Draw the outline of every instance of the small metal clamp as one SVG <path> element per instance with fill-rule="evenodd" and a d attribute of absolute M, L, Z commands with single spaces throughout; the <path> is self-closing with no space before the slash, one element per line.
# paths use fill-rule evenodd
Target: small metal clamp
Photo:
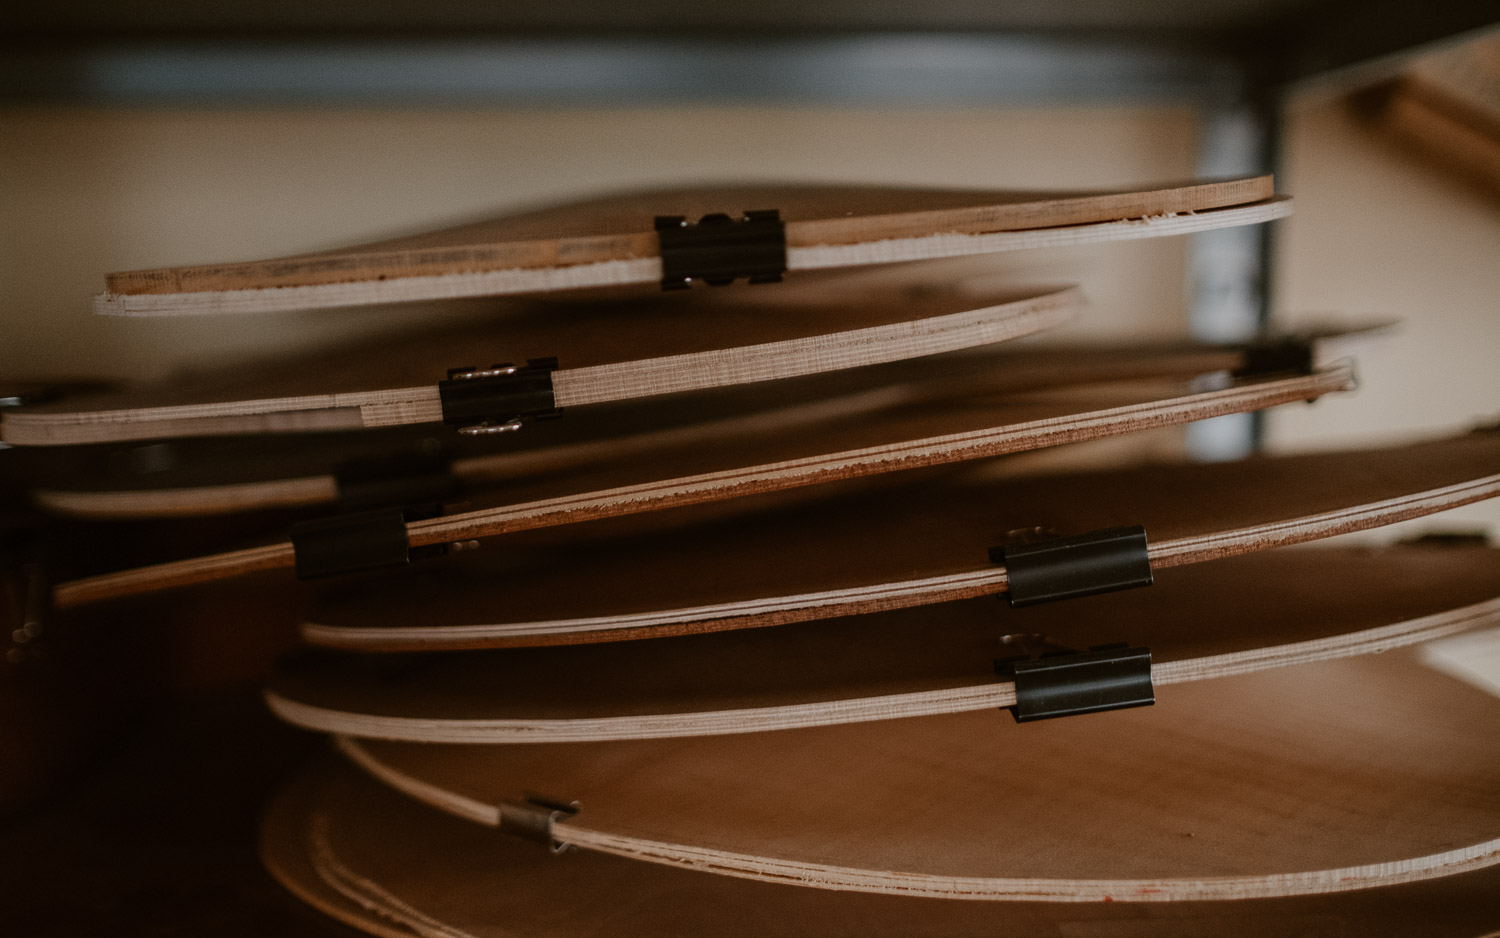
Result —
<path fill-rule="evenodd" d="M 1008 635 L 1001 638 L 1004 644 L 1019 646 L 1022 654 L 995 660 L 996 674 L 1013 679 L 1016 703 L 1009 709 L 1017 723 L 1088 713 L 1153 705 L 1155 701 L 1151 673 L 1151 651 L 1145 647 L 1130 647 L 1125 643 L 1092 646 L 1088 651 L 1074 651 L 1038 635 Z"/>
<path fill-rule="evenodd" d="M 713 286 L 723 286 L 743 277 L 751 284 L 780 282 L 787 267 L 785 226 L 777 210 L 746 211 L 738 221 L 723 213 L 706 214 L 695 224 L 688 223 L 685 216 L 656 216 L 654 226 L 659 238 L 663 290 L 687 289 L 695 279 Z"/>
<path fill-rule="evenodd" d="M 568 850 L 570 845 L 559 841 L 555 833 L 555 822 L 576 816 L 580 809 L 580 802 L 555 799 L 528 792 L 523 799 L 503 801 L 499 807 L 499 827 L 501 831 L 524 839 L 546 844 L 554 855 Z"/>
<path fill-rule="evenodd" d="M 1277 339 L 1262 339 L 1244 346 L 1241 350 L 1241 366 L 1230 371 L 1233 378 L 1255 377 L 1272 374 L 1294 374 L 1304 376 L 1311 375 L 1315 369 L 1315 356 L 1314 343 L 1308 339 L 1299 337 L 1285 337 Z"/>
<path fill-rule="evenodd" d="M 1005 564 L 1007 577 L 1007 600 L 1016 607 L 1150 585 L 1153 581 L 1145 530 L 1140 526 L 1128 526 L 1051 539 L 1001 545 L 989 549 L 990 562 Z"/>
<path fill-rule="evenodd" d="M 448 369 L 446 380 L 438 384 L 444 424 L 459 426 L 459 434 L 471 436 L 498 434 L 519 430 L 527 421 L 559 418 L 563 412 L 556 406 L 553 388 L 553 373 L 558 369 L 558 360 L 554 357 L 527 360 L 525 367 L 503 362 L 486 368 L 466 366 Z"/>

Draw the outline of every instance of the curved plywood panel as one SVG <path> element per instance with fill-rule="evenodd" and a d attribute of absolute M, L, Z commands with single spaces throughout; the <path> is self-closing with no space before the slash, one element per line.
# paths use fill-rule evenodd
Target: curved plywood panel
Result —
<path fill-rule="evenodd" d="M 441 935 L 447 938 L 595 938 L 607 935 L 651 935 L 663 938 L 749 938 L 852 933 L 880 938 L 919 934 L 931 938 L 968 938 L 977 934 L 1014 938 L 1042 935 L 1217 935 L 1231 937 L 1359 935 L 1371 938 L 1480 938 L 1500 926 L 1493 898 L 1500 889 L 1500 868 L 1494 867 L 1384 888 L 1251 902 L 1077 903 L 1016 902 L 1004 905 L 805 889 L 708 874 L 578 850 L 556 858 L 544 849 L 418 804 L 346 768 L 322 766 L 287 785 L 264 815 L 259 846 L 263 861 L 278 881 L 304 902 L 339 921 L 383 938 Z"/>
<path fill-rule="evenodd" d="M 486 326 L 317 356 L 312 359 L 97 398 L 73 398 L 7 413 L 0 427 L 0 438 L 11 445 L 73 445 L 166 437 L 343 430 L 443 422 L 439 384 L 453 367 L 487 367 L 493 362 L 555 357 L 560 365 L 551 375 L 552 400 L 561 409 L 782 379 L 937 354 L 998 343 L 1047 329 L 1071 318 L 1083 301 L 1076 289 L 972 295 L 959 290 L 900 288 L 867 293 L 852 285 L 819 302 L 787 302 L 807 291 L 770 295 L 781 302 L 677 294 L 648 300 L 523 309 Z"/>
<path fill-rule="evenodd" d="M 1142 382 L 1109 389 L 1089 388 L 1005 399 L 982 407 L 919 408 L 920 421 L 908 421 L 899 413 L 878 421 L 843 421 L 836 432 L 779 436 L 752 444 L 753 457 L 736 447 L 695 448 L 673 467 L 712 466 L 712 471 L 663 480 L 652 465 L 630 466 L 640 480 L 622 484 L 614 466 L 603 464 L 595 476 L 550 477 L 537 482 L 541 490 L 573 489 L 569 494 L 470 510 L 405 525 L 408 545 L 417 547 L 724 500 L 810 485 L 1036 449 L 1309 399 L 1354 386 L 1349 365 L 1336 365 L 1305 376 L 1237 381 L 1214 390 L 1192 392 L 1192 382 Z M 294 566 L 295 554 L 290 541 L 59 583 L 52 600 L 60 607 Z M 951 429 L 940 436 L 911 439 L 914 422 L 929 430 L 941 425 Z M 614 482 L 615 488 L 587 489 L 602 476 Z M 755 464 L 746 460 L 782 454 L 781 461 Z M 833 452 L 831 447 L 855 441 L 859 448 Z M 511 487 L 509 496 L 523 498 L 524 487 Z"/>
<path fill-rule="evenodd" d="M 646 516 L 602 524 L 587 542 L 544 531 L 523 535 L 512 550 L 468 553 L 434 565 L 326 589 L 303 634 L 317 645 L 369 651 L 414 651 L 616 641 L 798 622 L 958 599 L 1006 590 L 1005 570 L 988 562 L 987 551 L 1013 531 L 1044 528 L 1063 534 L 1140 523 L 1149 533 L 1153 565 L 1162 568 L 1307 541 L 1400 521 L 1500 494 L 1500 433 L 1475 433 L 1394 448 L 1254 459 L 1236 463 L 1162 465 L 1031 478 L 933 480 L 925 477 L 808 503 L 762 505 L 752 514 L 716 517 L 704 511 L 676 513 L 670 520 Z"/>
<path fill-rule="evenodd" d="M 1275 199 L 1270 176 L 1107 192 L 1022 192 L 822 186 L 749 186 L 664 190 L 595 199 L 329 252 L 268 260 L 114 273 L 106 277 L 106 293 L 96 298 L 96 312 L 125 315 L 272 311 L 653 283 L 662 278 L 658 238 L 651 226 L 655 215 L 683 215 L 695 220 L 705 214 L 776 208 L 786 222 L 787 269 L 801 271 L 1179 234 L 1267 221 L 1290 213 L 1289 201 Z"/>
<path fill-rule="evenodd" d="M 1153 706 L 1042 723 L 1012 724 L 1004 715 L 982 712 L 718 737 L 556 745 L 468 746 L 341 740 L 343 751 L 374 777 L 418 800 L 482 825 L 499 824 L 499 802 L 531 791 L 580 803 L 580 812 L 553 825 L 556 840 L 582 850 L 761 881 L 827 889 L 940 898 L 1072 902 L 1164 902 L 1294 896 L 1373 888 L 1467 872 L 1500 862 L 1500 738 L 1474 730 L 1500 721 L 1500 699 L 1420 665 L 1412 651 L 1397 651 L 1177 686 Z"/>

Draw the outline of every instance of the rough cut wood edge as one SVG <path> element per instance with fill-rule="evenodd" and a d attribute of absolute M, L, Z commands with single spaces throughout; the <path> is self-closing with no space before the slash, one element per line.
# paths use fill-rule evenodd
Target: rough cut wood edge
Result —
<path fill-rule="evenodd" d="M 1218 901 L 1326 894 L 1414 882 L 1476 870 L 1500 863 L 1500 838 L 1421 857 L 1353 867 L 1260 876 L 1225 876 L 1197 879 L 1113 880 L 953 877 L 805 863 L 648 840 L 589 829 L 575 820 L 563 819 L 553 826 L 559 843 L 636 860 L 760 881 L 832 890 L 937 898 L 995 901 L 1090 902 Z M 389 787 L 449 814 L 492 827 L 499 827 L 499 808 L 419 780 L 381 762 L 350 737 L 334 737 L 335 745 L 355 764 Z"/>
<path fill-rule="evenodd" d="M 889 445 L 470 512 L 407 524 L 409 545 L 418 546 L 481 538 L 510 532 L 651 511 L 906 469 L 943 464 L 1122 434 L 1314 398 L 1355 387 L 1352 365 L 1342 362 L 1308 375 L 1247 384 L 1159 401 Z M 292 567 L 295 559 L 291 543 L 283 543 L 117 572 L 60 583 L 54 588 L 53 601 L 59 609 L 139 593 L 217 580 L 255 571 Z"/>
<path fill-rule="evenodd" d="M 783 624 L 891 610 L 1001 592 L 1008 587 L 1003 567 L 991 566 L 932 577 L 802 594 L 614 616 L 528 622 L 446 626 L 352 627 L 305 622 L 301 628 L 304 640 L 313 644 L 356 651 L 426 651 L 538 646 L 592 641 L 614 641 Z M 1400 522 L 1500 496 L 1500 474 L 1423 492 L 1313 515 L 1250 527 L 1150 543 L 1149 552 L 1153 567 L 1160 568 L 1205 561 L 1313 541 Z"/>
<path fill-rule="evenodd" d="M 766 343 L 557 371 L 552 377 L 556 406 L 563 408 L 796 377 L 986 346 L 1037 333 L 1068 321 L 1084 303 L 1081 291 L 1072 287 L 1026 298 L 928 318 Z M 381 427 L 442 421 L 442 406 L 437 383 L 411 388 L 96 411 L 13 413 L 0 420 L 0 440 L 13 445 L 77 445 L 170 437 Z"/>
<path fill-rule="evenodd" d="M 1012 706 L 1015 702 L 1012 682 L 995 681 L 976 686 L 804 704 L 727 710 L 577 719 L 501 719 L 445 720 L 364 714 L 306 704 L 267 690 L 264 695 L 270 709 L 284 721 L 311 730 L 352 737 L 408 742 L 475 744 L 562 743 L 737 734 L 963 712 Z M 1472 629 L 1500 623 L 1500 597 L 1488 601 L 1403 622 L 1325 638 L 1198 658 L 1152 663 L 1152 681 L 1157 686 L 1234 676 L 1282 667 L 1387 651 Z"/>
<path fill-rule="evenodd" d="M 357 282 L 184 293 L 139 294 L 103 293 L 94 297 L 94 311 L 100 315 L 151 316 L 271 312 L 556 291 L 582 288 L 654 283 L 661 278 L 661 260 L 653 257 L 566 266 L 405 277 Z M 789 271 L 838 268 L 903 261 L 943 258 L 1037 248 L 1072 246 L 1188 234 L 1215 229 L 1268 222 L 1292 214 L 1291 198 L 1279 196 L 1253 204 L 1191 213 L 1169 214 L 1082 225 L 980 234 L 939 234 L 854 244 L 788 247 Z"/>

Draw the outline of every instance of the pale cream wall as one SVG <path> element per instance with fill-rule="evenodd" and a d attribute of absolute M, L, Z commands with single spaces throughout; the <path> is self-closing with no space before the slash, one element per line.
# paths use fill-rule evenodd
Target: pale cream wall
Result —
<path fill-rule="evenodd" d="M 1399 318 L 1403 324 L 1389 337 L 1358 348 L 1360 387 L 1356 394 L 1334 396 L 1312 407 L 1279 408 L 1268 415 L 1268 439 L 1273 451 L 1392 442 L 1415 435 L 1455 431 L 1500 419 L 1500 205 L 1389 145 L 1340 101 L 1322 99 L 1292 106 L 1282 186 L 1296 195 L 1297 213 L 1280 230 L 1277 304 L 1286 323 L 1318 321 L 1332 312 L 1374 318 Z M 1494 500 L 1413 523 L 1386 534 L 1404 536 L 1434 527 L 1484 526 L 1500 534 L 1500 505 Z"/>
<path fill-rule="evenodd" d="M 109 270 L 254 258 L 323 248 L 524 204 L 617 187 L 718 179 L 808 179 L 987 187 L 1095 187 L 1191 177 L 1195 151 L 1193 114 L 1183 109 L 947 111 L 662 108 L 649 110 L 176 112 L 0 111 L 0 310 L 0 372 L 11 374 L 80 371 L 153 378 L 185 365 L 202 368 L 243 356 L 406 323 L 429 309 L 354 310 L 268 316 L 127 320 L 92 317 L 88 302 Z M 1172 240 L 1013 255 L 987 264 L 1031 282 L 1082 282 L 1096 302 L 1089 326 L 1119 334 L 1138 328 L 1175 332 L 1183 321 L 1183 241 Z"/>

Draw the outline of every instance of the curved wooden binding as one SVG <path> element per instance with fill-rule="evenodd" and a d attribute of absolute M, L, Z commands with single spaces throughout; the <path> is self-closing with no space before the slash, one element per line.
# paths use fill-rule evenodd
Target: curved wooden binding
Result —
<path fill-rule="evenodd" d="M 501 418 L 795 377 L 974 348 L 1030 335 L 1069 320 L 1083 302 L 1076 289 L 1018 291 L 980 295 L 908 284 L 906 288 L 864 292 L 852 284 L 820 302 L 794 302 L 808 291 L 794 291 L 757 302 L 732 295 L 676 295 L 626 303 L 525 306 L 515 315 L 483 327 L 335 353 L 245 373 L 94 399 L 72 399 L 7 413 L 0 425 L 0 440 L 13 445 L 71 445 L 167 437 L 344 430 L 454 421 L 456 394 L 493 387 L 501 377 L 491 363 L 551 362 L 532 365 L 546 385 L 539 411 L 531 393 L 518 399 L 516 413 L 498 412 Z M 486 380 L 454 381 L 467 374 Z"/>
<path fill-rule="evenodd" d="M 23 483 L 36 503 L 54 513 L 86 518 L 128 518 L 201 515 L 349 502 L 343 467 L 409 458 L 409 463 L 447 464 L 456 488 L 471 494 L 501 485 L 525 485 L 537 477 L 575 475 L 595 465 L 649 462 L 661 472 L 672 473 L 671 461 L 707 447 L 744 447 L 746 439 L 826 431 L 842 422 L 880 419 L 883 413 L 916 413 L 916 408 L 1055 388 L 1166 377 L 1185 377 L 1243 368 L 1256 348 L 1149 343 L 1140 345 L 990 347 L 709 392 L 580 409 L 563 421 L 543 421 L 495 446 L 493 441 L 454 435 L 444 427 L 406 427 L 355 433 L 290 434 L 270 440 L 260 437 L 191 438 L 91 448 L 84 459 L 77 450 L 33 447 L 12 450 L 10 458 L 27 463 Z"/>
<path fill-rule="evenodd" d="M 626 519 L 595 526 L 594 537 L 582 542 L 562 531 L 523 533 L 510 548 L 465 553 L 446 562 L 328 588 L 303 635 L 315 644 L 364 651 L 417 651 L 603 642 L 783 624 L 928 604 L 1007 590 L 1006 569 L 988 561 L 986 552 L 1014 531 L 1042 528 L 1064 535 L 1138 523 L 1146 528 L 1152 566 L 1163 569 L 1376 527 L 1500 495 L 1500 434 L 1473 433 L 1454 438 L 1383 449 L 1253 459 L 1239 463 L 1163 465 L 1029 478 L 918 479 L 782 507 L 756 502 L 753 511 L 722 518 L 714 508 Z"/>
<path fill-rule="evenodd" d="M 1496 867 L 1356 892 L 1262 899 L 1253 902 L 1071 903 L 1016 902 L 999 909 L 989 902 L 948 902 L 923 898 L 805 889 L 642 863 L 581 850 L 556 858 L 532 845 L 408 800 L 343 766 L 323 765 L 286 785 L 262 819 L 259 853 L 273 876 L 295 896 L 334 919 L 382 938 L 441 935 L 450 938 L 591 938 L 603 933 L 681 938 L 857 934 L 878 938 L 969 938 L 980 934 L 1004 938 L 1030 938 L 1037 935 L 1214 935 L 1243 938 L 1296 934 L 1361 935 L 1370 938 L 1476 938 L 1500 924 L 1492 899 L 1500 890 L 1500 871 Z M 1124 818 L 1104 818 L 1105 828 L 1126 828 Z"/>
<path fill-rule="evenodd" d="M 532 790 L 579 802 L 582 810 L 553 824 L 552 837 L 576 849 L 788 885 L 936 898 L 1070 902 L 1159 902 L 1295 896 L 1373 888 L 1465 872 L 1500 863 L 1500 739 L 1473 729 L 1500 720 L 1500 699 L 1423 666 L 1410 651 L 1331 661 L 1179 686 L 1153 706 L 1030 726 L 984 712 L 719 737 L 560 745 L 454 746 L 339 739 L 342 750 L 368 773 L 405 794 L 480 825 L 499 825 L 498 801 Z"/>
<path fill-rule="evenodd" d="M 1382 651 L 1500 622 L 1500 550 L 1408 547 L 1375 552 L 1348 549 L 1290 550 L 1163 572 L 1153 588 L 1013 611 L 989 596 L 915 609 L 850 617 L 793 628 L 698 636 L 664 642 L 429 656 L 422 659 L 318 658 L 283 670 L 266 694 L 276 715 L 307 729 L 368 738 L 453 743 L 570 742 L 740 733 L 1007 707 L 1015 703 L 1012 679 L 996 674 L 995 662 L 1019 650 L 999 636 L 1044 636 L 1049 646 L 1080 649 L 1121 641 L 1150 648 L 1152 682 L 1160 686 Z"/>
<path fill-rule="evenodd" d="M 1352 369 L 1344 363 L 1302 376 L 1238 380 L 1213 390 L 1192 392 L 1190 381 L 1152 381 L 1005 397 L 978 406 L 922 409 L 915 423 L 898 414 L 881 421 L 843 421 L 826 433 L 804 433 L 755 442 L 752 458 L 781 459 L 753 464 L 738 447 L 696 448 L 683 462 L 711 469 L 664 480 L 649 466 L 630 467 L 642 476 L 625 481 L 607 464 L 598 470 L 615 487 L 588 488 L 589 475 L 539 479 L 534 486 L 512 486 L 509 496 L 534 499 L 403 523 L 408 548 L 420 548 L 515 532 L 699 504 L 908 469 L 921 468 L 1081 441 L 1314 398 L 1353 387 Z M 297 553 L 289 541 L 243 550 L 59 583 L 53 601 L 60 607 L 295 566 Z M 903 436 L 917 427 L 942 434 L 914 439 Z M 829 451 L 833 446 L 853 444 L 849 450 Z"/>
<path fill-rule="evenodd" d="M 667 190 L 596 199 L 334 251 L 262 261 L 123 272 L 109 275 L 94 308 L 100 313 L 130 315 L 271 311 L 536 292 L 663 281 L 664 271 L 653 221 L 658 216 L 740 215 L 751 210 L 777 209 L 785 225 L 785 269 L 801 271 L 1179 234 L 1268 221 L 1290 213 L 1290 202 L 1275 197 L 1270 176 L 1107 192 L 1024 192 L 904 189 L 892 187 L 754 186 Z"/>

